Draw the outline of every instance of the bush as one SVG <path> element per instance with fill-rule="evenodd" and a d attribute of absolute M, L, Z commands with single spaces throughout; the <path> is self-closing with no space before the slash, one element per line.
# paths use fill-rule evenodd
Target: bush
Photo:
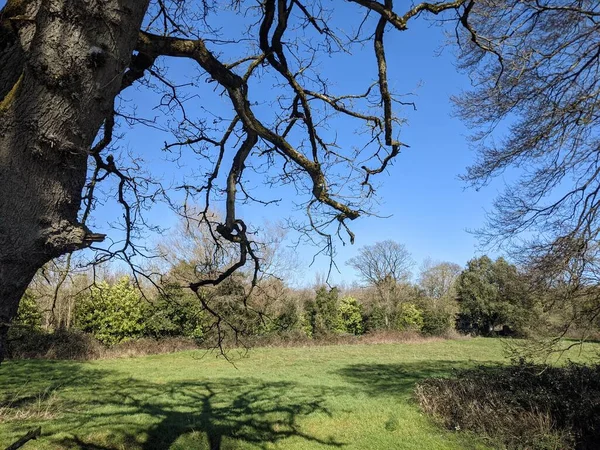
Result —
<path fill-rule="evenodd" d="M 374 305 L 366 316 L 365 319 L 365 332 L 372 332 L 387 329 L 386 324 L 386 315 L 384 309 L 379 305 Z"/>
<path fill-rule="evenodd" d="M 335 288 L 329 290 L 323 286 L 317 290 L 315 300 L 307 302 L 305 306 L 306 319 L 310 324 L 310 334 L 314 337 L 324 336 L 332 333 L 336 331 L 339 324 L 339 320 L 337 308 L 338 298 L 338 290 Z"/>
<path fill-rule="evenodd" d="M 14 320 L 13 324 L 35 329 L 41 329 L 42 323 L 42 313 L 35 298 L 29 292 L 25 292 L 19 304 L 17 315 Z"/>
<path fill-rule="evenodd" d="M 160 298 L 147 308 L 144 330 L 144 334 L 157 339 L 168 337 L 172 337 L 181 336 L 196 339 L 203 339 L 207 325 L 206 314 L 197 298 L 186 292 L 180 287 L 176 285 L 165 286 L 165 295 Z"/>
<path fill-rule="evenodd" d="M 419 401 L 424 410 L 438 418 L 449 428 L 469 430 L 484 434 L 494 442 L 501 442 L 509 448 L 537 449 L 558 448 L 594 449 L 600 441 L 600 365 L 590 366 L 571 364 L 561 369 L 523 363 L 508 367 L 484 367 L 463 371 L 455 379 L 431 379 L 419 384 L 416 392 Z"/>
<path fill-rule="evenodd" d="M 96 359 L 102 356 L 105 350 L 104 346 L 90 335 L 77 330 L 58 330 L 52 333 L 42 332 L 44 331 L 30 329 L 27 333 L 22 333 L 17 337 L 10 337 L 8 345 L 8 354 L 11 359 L 51 359 L 74 360 L 87 360 Z"/>
<path fill-rule="evenodd" d="M 142 337 L 145 331 L 144 319 L 146 315 L 145 311 L 146 307 L 137 291 L 131 284 L 127 277 L 123 277 L 113 286 L 104 281 L 97 286 L 93 286 L 88 294 L 79 299 L 76 304 L 74 319 L 74 327 L 91 334 L 101 342 L 107 345 L 112 345 L 127 339 Z"/>
<path fill-rule="evenodd" d="M 431 336 L 441 336 L 446 334 L 452 327 L 452 316 L 450 313 L 441 310 L 437 311 L 429 310 L 424 310 L 422 313 L 422 317 L 423 321 L 421 329 L 423 334 Z"/>
<path fill-rule="evenodd" d="M 283 332 L 289 332 L 296 329 L 301 326 L 301 318 L 296 304 L 292 301 L 284 301 L 281 310 L 271 325 L 270 331 Z"/>
<path fill-rule="evenodd" d="M 404 303 L 399 306 L 396 319 L 397 329 L 400 331 L 420 331 L 423 325 L 423 316 L 421 310 L 418 309 L 417 306 L 411 303 Z"/>
<path fill-rule="evenodd" d="M 362 305 L 358 303 L 356 299 L 352 297 L 345 297 L 341 299 L 338 308 L 338 325 L 337 329 L 342 332 L 348 333 L 356 335 L 361 335 L 364 331 L 362 313 Z"/>

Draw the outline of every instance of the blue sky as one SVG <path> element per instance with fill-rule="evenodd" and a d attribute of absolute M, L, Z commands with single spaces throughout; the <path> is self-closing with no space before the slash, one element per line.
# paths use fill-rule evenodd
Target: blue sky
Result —
<path fill-rule="evenodd" d="M 470 87 L 467 74 L 457 72 L 453 47 L 442 47 L 446 39 L 442 29 L 422 20 L 415 20 L 409 30 L 401 33 L 390 29 L 386 35 L 386 42 L 390 87 L 398 92 L 413 93 L 405 99 L 416 102 L 417 110 L 406 107 L 396 110 L 409 121 L 401 130 L 399 139 L 410 145 L 378 179 L 380 204 L 376 209 L 378 214 L 389 218 L 361 217 L 350 224 L 357 238 L 354 246 L 338 244 L 336 261 L 341 273 L 332 273 L 332 282 L 354 282 L 357 274 L 344 264 L 362 246 L 389 239 L 403 243 L 412 254 L 418 265 L 426 258 L 463 264 L 478 254 L 476 238 L 466 230 L 480 228 L 485 222 L 485 212 L 502 186 L 502 179 L 477 192 L 467 187 L 457 178 L 475 158 L 466 140 L 469 132 L 459 119 L 452 116 L 451 97 Z M 120 147 L 142 155 L 149 173 L 168 184 L 183 172 L 190 173 L 199 171 L 198 161 L 184 155 L 179 165 L 167 164 L 165 160 L 168 155 L 161 151 L 164 141 L 170 141 L 169 137 L 149 128 L 136 126 L 130 130 L 122 128 L 123 138 L 119 143 Z M 259 225 L 264 222 L 275 222 L 293 214 L 293 196 L 284 188 L 271 192 L 258 178 L 252 181 L 258 195 L 265 199 L 283 196 L 284 200 L 276 208 L 257 205 L 239 207 L 237 214 L 247 222 Z M 362 84 L 376 68 L 369 43 L 364 50 L 332 61 L 327 73 L 343 88 L 360 78 Z M 191 101 L 191 108 L 200 115 L 205 114 L 228 115 L 230 110 L 228 100 L 213 92 L 213 84 L 205 84 L 198 98 Z M 298 281 L 311 284 L 316 274 L 327 271 L 329 260 L 324 257 L 318 258 L 312 267 L 307 267 L 317 249 L 305 245 L 297 250 L 299 260 Z M 132 89 L 124 95 L 122 106 L 130 110 L 135 106 L 141 115 L 152 117 L 159 114 L 153 109 L 158 98 L 144 89 Z M 171 76 L 183 82 L 200 75 L 200 80 L 205 78 L 194 65 L 186 61 L 164 60 Z M 167 227 L 175 225 L 176 217 L 163 206 L 159 206 L 148 216 L 153 223 Z M 96 229 L 105 229 L 104 222 L 121 214 L 114 204 L 96 210 L 95 219 Z M 341 143 L 352 135 L 352 123 L 342 122 L 337 130 Z M 268 98 L 271 92 L 258 84 L 251 94 L 257 98 Z"/>

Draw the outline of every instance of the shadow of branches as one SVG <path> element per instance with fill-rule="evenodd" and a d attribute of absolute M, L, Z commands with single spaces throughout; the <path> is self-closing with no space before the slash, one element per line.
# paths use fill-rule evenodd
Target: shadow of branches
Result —
<path fill-rule="evenodd" d="M 268 382 L 245 378 L 229 378 L 156 382 L 124 377 L 118 373 L 90 368 L 81 364 L 57 361 L 25 362 L 3 365 L 0 375 L 1 382 L 0 395 L 12 398 L 16 408 L 35 396 L 38 391 L 51 389 L 60 396 L 60 416 L 50 421 L 31 421 L 12 424 L 11 429 L 16 435 L 35 425 L 42 425 L 43 438 L 52 445 L 66 448 L 99 449 L 129 448 L 142 450 L 176 448 L 222 450 L 242 447 L 244 443 L 251 447 L 265 448 L 268 444 L 294 437 L 332 447 L 340 447 L 344 444 L 327 437 L 314 436 L 305 432 L 299 424 L 299 419 L 314 414 L 332 415 L 325 405 L 325 398 L 332 393 L 324 388 L 304 386 L 289 382 Z M 0 445 L 9 443 L 0 439 Z"/>
<path fill-rule="evenodd" d="M 336 373 L 362 390 L 372 395 L 379 396 L 412 396 L 416 382 L 429 378 L 451 375 L 458 370 L 472 367 L 472 364 L 466 361 L 444 360 L 437 361 L 420 361 L 412 363 L 372 364 L 353 364 L 339 369 Z"/>

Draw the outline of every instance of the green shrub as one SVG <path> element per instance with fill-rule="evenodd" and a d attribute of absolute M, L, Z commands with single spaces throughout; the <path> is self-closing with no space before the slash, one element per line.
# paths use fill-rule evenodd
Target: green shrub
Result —
<path fill-rule="evenodd" d="M 338 298 L 338 290 L 335 288 L 329 290 L 323 286 L 317 290 L 315 299 L 306 303 L 305 308 L 306 317 L 310 325 L 312 337 L 317 337 L 333 333 L 338 329 L 339 324 L 339 320 L 337 308 Z"/>
<path fill-rule="evenodd" d="M 144 334 L 155 338 L 174 337 L 180 336 L 198 339 L 203 339 L 207 325 L 207 321 L 206 314 L 199 300 L 192 294 L 186 291 L 178 285 L 170 285 L 165 287 L 164 294 L 148 307 L 146 314 Z"/>
<path fill-rule="evenodd" d="M 424 310 L 422 313 L 423 324 L 422 322 L 421 332 L 426 335 L 433 336 L 441 336 L 448 332 L 452 327 L 452 315 L 446 311 L 440 310 L 436 311 L 432 310 Z"/>
<path fill-rule="evenodd" d="M 42 325 L 42 313 L 35 298 L 27 290 L 21 299 L 16 318 L 14 319 L 13 324 L 21 325 L 29 328 L 40 329 Z"/>
<path fill-rule="evenodd" d="M 415 305 L 411 303 L 404 303 L 399 305 L 396 319 L 397 329 L 401 331 L 420 331 L 423 325 L 423 316 L 421 310 Z"/>
<path fill-rule="evenodd" d="M 342 332 L 350 333 L 355 335 L 359 335 L 363 334 L 364 330 L 362 314 L 362 305 L 358 303 L 356 299 L 352 297 L 345 297 L 340 300 L 338 307 L 338 330 Z"/>
<path fill-rule="evenodd" d="M 41 332 L 42 324 L 42 312 L 35 298 L 27 291 L 26 292 L 21 299 L 17 313 L 17 314 L 8 332 L 8 340 L 16 343 L 12 346 L 18 345 L 18 341 L 27 341 L 29 336 L 33 334 L 38 334 Z"/>
<path fill-rule="evenodd" d="M 127 339 L 142 337 L 145 331 L 145 326 L 144 322 L 147 306 L 140 297 L 139 292 L 132 286 L 128 277 L 123 277 L 117 283 L 110 285 L 104 281 L 92 287 L 88 293 L 77 300 L 74 317 L 74 327 L 91 334 L 102 343 L 112 345 Z"/>
<path fill-rule="evenodd" d="M 312 338 L 313 336 L 313 329 L 310 318 L 308 312 L 306 313 L 301 313 L 299 317 L 300 325 L 302 331 L 308 338 Z"/>
<path fill-rule="evenodd" d="M 365 323 L 365 332 L 372 332 L 386 329 L 386 317 L 384 309 L 379 305 L 374 305 L 366 316 L 364 321 Z"/>

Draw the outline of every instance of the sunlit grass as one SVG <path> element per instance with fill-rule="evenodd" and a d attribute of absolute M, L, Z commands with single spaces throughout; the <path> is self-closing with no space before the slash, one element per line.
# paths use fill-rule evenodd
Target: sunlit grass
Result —
<path fill-rule="evenodd" d="M 421 413 L 413 397 L 414 384 L 423 378 L 451 374 L 454 368 L 504 361 L 500 340 L 472 339 L 468 340 L 404 344 L 363 345 L 252 350 L 246 357 L 236 357 L 234 366 L 221 358 L 196 351 L 129 359 L 106 360 L 82 363 L 55 361 L 10 361 L 0 366 L 0 407 L 6 412 L 0 418 L 0 448 L 4 448 L 34 426 L 42 425 L 42 439 L 26 445 L 33 449 L 79 448 L 100 449 L 335 449 L 453 449 L 486 448 L 476 438 L 440 429 Z M 582 353 L 569 353 L 575 360 L 585 360 L 600 347 L 589 343 Z M 25 416 L 16 414 L 18 408 L 29 408 L 33 413 Z M 48 408 L 44 403 L 46 397 L 53 402 Z"/>

